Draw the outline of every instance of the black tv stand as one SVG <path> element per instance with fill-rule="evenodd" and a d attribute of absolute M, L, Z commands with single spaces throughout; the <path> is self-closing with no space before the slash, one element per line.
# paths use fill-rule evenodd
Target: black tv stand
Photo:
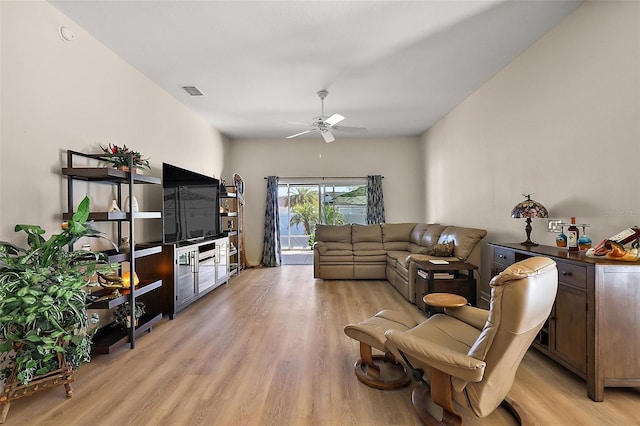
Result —
<path fill-rule="evenodd" d="M 225 235 L 220 238 L 206 239 L 196 242 L 186 242 L 164 245 L 161 253 L 145 258 L 143 263 L 138 262 L 138 269 L 161 275 L 164 283 L 161 293 L 162 304 L 161 309 L 163 313 L 173 319 L 177 313 L 223 284 L 227 283 L 229 278 L 229 239 Z"/>

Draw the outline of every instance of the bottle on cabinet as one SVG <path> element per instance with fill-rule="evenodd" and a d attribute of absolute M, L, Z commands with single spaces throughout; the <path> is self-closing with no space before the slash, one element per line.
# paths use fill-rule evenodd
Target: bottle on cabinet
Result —
<path fill-rule="evenodd" d="M 564 225 L 561 225 L 561 233 L 556 236 L 556 246 L 564 248 L 567 247 L 567 236 L 564 232 Z"/>
<path fill-rule="evenodd" d="M 579 238 L 579 231 L 575 221 L 575 217 L 571 217 L 571 224 L 567 230 L 566 237 L 567 235 L 567 247 L 569 251 L 579 251 L 579 246 L 578 242 Z"/>

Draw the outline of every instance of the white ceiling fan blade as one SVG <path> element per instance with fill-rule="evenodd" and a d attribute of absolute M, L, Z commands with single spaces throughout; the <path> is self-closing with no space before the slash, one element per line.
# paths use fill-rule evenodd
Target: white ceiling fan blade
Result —
<path fill-rule="evenodd" d="M 309 123 L 292 122 L 290 122 L 290 121 L 286 123 L 290 124 L 299 125 L 309 126 Z"/>
<path fill-rule="evenodd" d="M 332 126 L 340 122 L 346 118 L 339 114 L 334 114 L 326 120 L 324 122 L 330 126 Z"/>
<path fill-rule="evenodd" d="M 362 127 L 342 126 L 333 126 L 332 129 L 335 130 L 348 132 L 353 133 L 365 133 L 367 132 L 367 128 Z"/>
<path fill-rule="evenodd" d="M 291 135 L 286 137 L 287 139 L 294 138 L 301 135 L 312 132 L 314 130 L 307 130 L 305 131 Z"/>
<path fill-rule="evenodd" d="M 332 133 L 328 130 L 321 133 L 326 143 L 329 143 L 335 141 L 335 138 Z"/>

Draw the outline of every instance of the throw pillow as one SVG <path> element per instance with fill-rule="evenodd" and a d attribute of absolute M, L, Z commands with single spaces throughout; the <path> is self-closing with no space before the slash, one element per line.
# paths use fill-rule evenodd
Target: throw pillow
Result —
<path fill-rule="evenodd" d="M 454 241 L 450 241 L 440 244 L 435 244 L 427 249 L 426 254 L 433 256 L 442 257 L 449 257 L 453 256 L 454 250 Z"/>

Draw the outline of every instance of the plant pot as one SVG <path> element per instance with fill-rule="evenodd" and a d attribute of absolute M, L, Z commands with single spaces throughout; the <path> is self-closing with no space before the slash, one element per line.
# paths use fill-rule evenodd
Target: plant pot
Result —
<path fill-rule="evenodd" d="M 131 319 L 130 315 L 127 315 L 126 318 L 126 327 L 129 328 L 131 327 Z M 135 318 L 134 324 L 135 322 L 135 327 L 137 327 L 139 323 L 139 318 Z"/>
<path fill-rule="evenodd" d="M 118 170 L 122 171 L 129 172 L 129 166 L 118 166 L 117 169 Z M 138 169 L 135 167 L 133 167 L 133 173 L 138 173 Z"/>

